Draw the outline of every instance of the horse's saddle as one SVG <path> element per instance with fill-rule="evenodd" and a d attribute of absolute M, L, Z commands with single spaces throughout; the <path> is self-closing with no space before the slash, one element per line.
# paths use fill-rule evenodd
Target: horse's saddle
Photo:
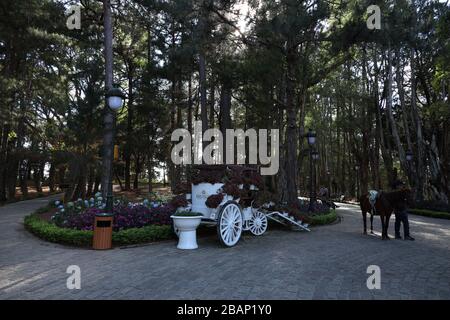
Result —
<path fill-rule="evenodd" d="M 372 208 L 375 208 L 375 203 L 379 195 L 379 192 L 375 190 L 369 190 L 368 196 L 369 202 L 370 203 Z"/>

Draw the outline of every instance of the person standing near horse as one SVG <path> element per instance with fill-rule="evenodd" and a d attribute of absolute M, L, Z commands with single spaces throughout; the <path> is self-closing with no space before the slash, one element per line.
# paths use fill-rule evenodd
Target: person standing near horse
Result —
<path fill-rule="evenodd" d="M 330 207 L 334 209 L 338 208 L 340 206 L 337 206 L 334 202 L 330 200 L 330 196 L 328 188 L 324 187 L 321 187 L 318 194 L 319 199 L 324 203 Z"/>
<path fill-rule="evenodd" d="M 402 239 L 400 233 L 400 226 L 403 222 L 404 235 L 404 239 L 413 241 L 415 240 L 410 234 L 408 214 L 407 212 L 406 201 L 398 202 L 394 208 L 395 220 L 395 239 Z M 396 167 L 394 170 L 394 178 L 391 187 L 394 190 L 398 190 L 404 187 L 405 183 L 398 178 L 398 173 Z"/>

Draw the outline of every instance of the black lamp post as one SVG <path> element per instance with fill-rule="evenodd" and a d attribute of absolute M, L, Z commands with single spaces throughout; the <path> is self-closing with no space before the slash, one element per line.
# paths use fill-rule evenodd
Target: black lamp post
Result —
<path fill-rule="evenodd" d="M 316 162 L 319 158 L 319 153 L 315 150 L 313 150 L 312 153 L 313 166 L 312 175 L 312 183 L 311 198 L 309 210 L 311 212 L 313 212 L 314 209 L 314 205 L 316 202 L 317 197 L 316 192 L 316 165 L 315 167 Z"/>
<path fill-rule="evenodd" d="M 116 113 L 118 111 L 122 108 L 125 99 L 125 95 L 122 91 L 117 85 L 113 85 L 113 87 L 108 90 L 106 94 L 107 102 L 108 106 L 112 112 Z M 113 214 L 113 167 L 112 163 L 113 159 L 112 158 L 107 160 L 109 160 L 111 164 L 110 169 L 108 176 L 108 186 L 106 204 L 106 214 Z M 112 149 L 110 153 L 107 153 L 108 157 L 113 157 L 114 151 L 114 143 L 112 143 L 111 146 Z M 112 133 L 112 138 L 114 142 L 115 130 L 113 126 Z"/>
<path fill-rule="evenodd" d="M 311 129 L 310 128 L 306 136 L 309 147 L 310 161 L 310 195 L 309 212 L 313 212 L 314 208 L 314 204 L 316 200 L 314 181 L 315 180 L 314 173 L 313 160 L 317 160 L 319 155 L 317 151 L 314 151 L 313 147 L 316 141 L 316 133 Z"/>
<path fill-rule="evenodd" d="M 358 200 L 359 192 L 359 170 L 360 168 L 358 164 L 357 163 L 354 167 L 354 169 L 356 173 L 356 197 Z"/>
<path fill-rule="evenodd" d="M 405 154 L 405 155 L 407 162 L 407 173 L 408 177 L 410 180 L 411 182 L 412 177 L 412 173 L 411 166 L 413 159 L 413 154 L 411 150 L 407 150 Z"/>
<path fill-rule="evenodd" d="M 406 159 L 408 162 L 409 164 L 413 159 L 413 154 L 411 150 L 407 150 L 409 151 L 406 151 Z"/>
<path fill-rule="evenodd" d="M 327 174 L 328 190 L 328 196 L 330 197 L 332 192 L 331 191 L 331 174 L 330 170 L 327 170 Z"/>

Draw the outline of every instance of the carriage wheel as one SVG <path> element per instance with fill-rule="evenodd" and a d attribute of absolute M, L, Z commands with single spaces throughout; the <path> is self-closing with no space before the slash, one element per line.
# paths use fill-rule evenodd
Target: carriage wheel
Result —
<path fill-rule="evenodd" d="M 251 233 L 257 236 L 261 235 L 267 230 L 268 222 L 267 218 L 265 214 L 257 210 L 255 210 L 252 215 L 252 217 L 249 221 L 249 229 Z"/>
<path fill-rule="evenodd" d="M 243 231 L 249 231 L 250 229 L 249 221 L 251 220 L 245 220 L 243 224 Z"/>
<path fill-rule="evenodd" d="M 239 206 L 234 202 L 227 202 L 221 209 L 218 216 L 217 223 L 217 229 L 219 238 L 222 244 L 228 247 L 234 246 L 239 240 L 242 232 L 243 226 L 243 219 L 241 210 Z"/>

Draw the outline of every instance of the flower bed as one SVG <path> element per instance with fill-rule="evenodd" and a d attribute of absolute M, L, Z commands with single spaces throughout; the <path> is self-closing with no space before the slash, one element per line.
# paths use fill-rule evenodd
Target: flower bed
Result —
<path fill-rule="evenodd" d="M 25 228 L 30 232 L 42 239 L 51 242 L 73 246 L 88 247 L 92 246 L 93 236 L 93 231 L 85 230 L 62 228 L 50 222 L 43 220 L 39 217 L 39 214 L 34 213 L 25 217 L 24 222 Z M 132 228 L 115 232 L 112 235 L 112 242 L 114 246 L 119 246 L 144 243 L 169 239 L 173 238 L 173 232 L 170 225 L 151 225 L 140 228 Z"/>
<path fill-rule="evenodd" d="M 158 202 L 152 202 L 145 200 L 141 203 L 133 203 L 129 202 L 125 199 L 117 199 L 113 209 L 114 216 L 113 225 L 113 231 L 118 231 L 133 228 L 139 228 L 150 225 L 171 225 L 170 215 L 174 213 L 177 208 L 172 203 L 162 204 Z M 89 200 L 78 200 L 74 202 L 69 202 L 65 206 L 57 201 L 53 205 L 59 210 L 51 217 L 51 222 L 57 226 L 63 228 L 91 231 L 94 229 L 94 222 L 96 214 L 103 213 L 105 209 L 105 204 L 100 194 L 96 194 L 96 197 Z"/>
<path fill-rule="evenodd" d="M 115 206 L 113 210 L 114 214 L 113 226 L 113 230 L 116 231 L 132 228 L 138 228 L 150 225 L 171 225 L 170 215 L 176 210 L 170 205 L 166 205 L 155 208 L 151 208 L 138 204 L 136 205 L 123 205 Z M 88 230 L 92 231 L 94 226 L 94 222 L 96 214 L 103 213 L 105 209 L 93 208 L 89 208 L 80 213 L 76 213 L 64 214 L 58 213 L 52 218 L 56 225 L 60 227 L 81 230 Z"/>
<path fill-rule="evenodd" d="M 64 205 L 58 201 L 51 203 L 46 208 L 41 208 L 25 218 L 24 222 L 26 229 L 41 238 L 48 241 L 77 246 L 91 246 L 95 219 L 96 214 L 105 212 L 105 203 L 100 194 L 96 194 L 95 198 L 84 200 L 80 199 L 74 202 L 70 202 Z M 176 208 L 171 202 L 163 204 L 159 201 L 151 201 L 145 200 L 140 203 L 132 203 L 123 198 L 115 201 L 113 210 L 114 214 L 113 227 L 113 245 L 120 245 L 134 244 L 159 240 L 168 239 L 173 236 L 170 216 L 175 212 Z M 50 220 L 46 221 L 49 213 L 54 212 Z"/>

